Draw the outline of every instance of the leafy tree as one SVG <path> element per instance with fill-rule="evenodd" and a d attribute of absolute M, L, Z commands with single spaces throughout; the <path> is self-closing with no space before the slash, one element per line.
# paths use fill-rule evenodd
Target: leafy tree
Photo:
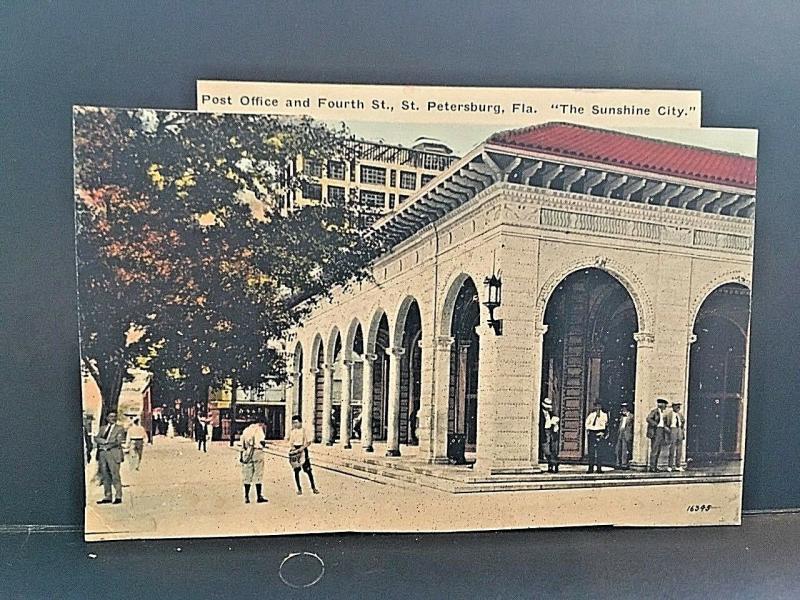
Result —
<path fill-rule="evenodd" d="M 319 160 L 336 154 L 344 135 L 310 119 L 240 115 L 78 108 L 74 112 L 77 253 L 82 361 L 101 389 L 104 412 L 116 407 L 122 383 L 132 365 L 145 367 L 173 387 L 203 388 L 228 382 L 244 387 L 284 375 L 282 354 L 275 345 L 309 308 L 292 299 L 314 297 L 366 274 L 365 267 L 380 249 L 378 240 L 357 235 L 358 216 L 347 206 L 327 202 L 282 214 L 278 201 L 286 190 L 302 184 L 301 176 L 287 177 L 286 165 L 300 156 Z"/>

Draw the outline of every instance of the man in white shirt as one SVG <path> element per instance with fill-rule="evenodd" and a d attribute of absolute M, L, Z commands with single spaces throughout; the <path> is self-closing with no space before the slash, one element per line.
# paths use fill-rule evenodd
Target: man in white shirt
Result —
<path fill-rule="evenodd" d="M 248 426 L 241 434 L 242 449 L 240 455 L 240 461 L 242 465 L 242 471 L 245 499 L 245 503 L 250 503 L 250 486 L 255 485 L 258 503 L 264 503 L 268 501 L 262 494 L 262 484 L 264 465 L 264 458 L 263 449 L 266 445 L 265 431 L 267 418 L 263 415 L 259 415 L 256 422 Z"/>
<path fill-rule="evenodd" d="M 659 472 L 658 462 L 662 448 L 668 444 L 669 438 L 669 433 L 665 419 L 665 411 L 668 403 L 666 399 L 660 398 L 657 401 L 657 407 L 650 412 L 647 417 L 647 436 L 651 441 L 650 449 L 649 472 Z"/>
<path fill-rule="evenodd" d="M 684 471 L 682 464 L 682 457 L 683 441 L 685 437 L 685 428 L 686 422 L 684 416 L 680 411 L 681 407 L 681 403 L 675 401 L 672 405 L 672 410 L 668 412 L 665 417 L 667 426 L 669 427 L 668 470 Z"/>
<path fill-rule="evenodd" d="M 135 417 L 132 424 L 127 433 L 127 438 L 129 446 L 129 451 L 131 460 L 130 463 L 131 469 L 138 471 L 141 463 L 143 453 L 144 441 L 147 436 L 146 430 L 140 423 L 140 419 Z"/>
<path fill-rule="evenodd" d="M 608 415 L 602 409 L 602 405 L 599 399 L 594 401 L 594 410 L 586 417 L 585 426 L 587 434 L 589 467 L 587 473 L 593 473 L 596 467 L 597 473 L 602 473 L 602 470 L 599 459 L 599 450 L 601 442 L 605 438 L 608 424 Z"/>

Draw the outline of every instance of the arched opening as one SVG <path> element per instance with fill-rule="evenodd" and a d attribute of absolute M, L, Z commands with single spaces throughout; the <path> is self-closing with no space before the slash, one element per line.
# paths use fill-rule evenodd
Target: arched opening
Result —
<path fill-rule="evenodd" d="M 349 426 L 351 439 L 361 439 L 361 428 L 363 404 L 362 400 L 363 386 L 363 362 L 357 359 L 365 354 L 363 332 L 360 323 L 356 323 L 352 339 L 351 355 L 354 360 L 351 373 L 351 395 L 350 422 Z"/>
<path fill-rule="evenodd" d="M 387 318 L 384 313 L 380 319 L 374 342 L 376 358 L 373 369 L 373 411 L 372 420 L 373 440 L 380 441 L 387 441 L 388 427 L 387 419 L 388 409 L 389 379 L 389 357 L 386 351 L 390 343 L 389 327 Z"/>
<path fill-rule="evenodd" d="M 411 300 L 402 323 L 398 321 L 398 328 L 402 327 L 400 344 L 404 351 L 401 357 L 399 440 L 401 444 L 418 445 L 417 425 L 417 416 L 420 405 L 421 379 L 421 350 L 419 342 L 422 334 L 420 309 L 416 300 Z"/>
<path fill-rule="evenodd" d="M 293 367 L 295 375 L 295 386 L 292 410 L 292 416 L 299 416 L 302 421 L 303 396 L 303 383 L 304 379 L 303 368 L 303 350 L 301 342 L 296 344 L 294 355 L 294 363 Z"/>
<path fill-rule="evenodd" d="M 316 345 L 317 348 L 314 360 L 314 441 L 320 443 L 322 439 L 323 405 L 324 391 L 324 353 L 321 338 Z"/>
<path fill-rule="evenodd" d="M 331 423 L 331 428 L 330 439 L 325 442 L 329 444 L 339 439 L 340 427 L 342 388 L 342 343 L 341 336 L 337 328 L 335 329 L 331 338 L 331 346 L 329 354 L 329 364 L 333 368 L 332 379 L 332 384 L 331 413 L 329 416 Z"/>
<path fill-rule="evenodd" d="M 586 268 L 568 275 L 555 289 L 546 306 L 544 321 L 547 328 L 543 344 L 541 399 L 548 397 L 552 400 L 555 414 L 559 416 L 561 425 L 560 458 L 565 461 L 582 462 L 587 458 L 585 420 L 595 400 L 599 400 L 609 417 L 608 432 L 616 433 L 623 402 L 632 409 L 634 405 L 636 362 L 636 345 L 633 335 L 638 329 L 638 320 L 634 303 L 626 288 L 613 276 L 598 268 Z M 603 464 L 614 464 L 612 448 L 605 443 L 599 451 Z"/>
<path fill-rule="evenodd" d="M 462 462 L 461 447 L 467 452 L 475 452 L 477 442 L 478 371 L 479 365 L 479 337 L 475 330 L 480 320 L 480 309 L 477 289 L 472 279 L 467 277 L 461 285 L 455 300 L 450 326 L 451 334 L 454 340 L 451 350 L 448 416 L 448 457 L 456 462 Z"/>
<path fill-rule="evenodd" d="M 690 349 L 687 430 L 687 457 L 695 464 L 741 459 L 741 436 L 744 414 L 745 366 L 750 307 L 750 292 L 741 284 L 730 283 L 717 288 L 704 301 L 696 317 L 693 329 L 696 339 Z"/>

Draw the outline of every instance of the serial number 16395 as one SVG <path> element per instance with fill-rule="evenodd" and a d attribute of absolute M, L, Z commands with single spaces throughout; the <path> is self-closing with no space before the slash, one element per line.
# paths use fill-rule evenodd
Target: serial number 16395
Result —
<path fill-rule="evenodd" d="M 696 504 L 687 506 L 687 512 L 706 512 L 710 511 L 713 507 L 709 504 Z"/>

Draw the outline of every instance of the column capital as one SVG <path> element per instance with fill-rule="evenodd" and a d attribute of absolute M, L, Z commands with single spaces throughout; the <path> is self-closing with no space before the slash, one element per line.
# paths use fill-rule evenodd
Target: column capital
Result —
<path fill-rule="evenodd" d="M 653 333 L 641 331 L 633 333 L 633 337 L 637 344 L 638 348 L 652 348 L 654 344 L 655 336 Z"/>
<path fill-rule="evenodd" d="M 696 334 L 692 333 L 690 333 L 690 335 L 688 337 L 688 345 L 692 345 L 693 344 L 697 341 L 698 337 Z"/>
<path fill-rule="evenodd" d="M 397 346 L 393 346 L 385 349 L 386 354 L 391 356 L 393 355 L 399 357 L 405 354 L 405 348 Z"/>
<path fill-rule="evenodd" d="M 449 350 L 452 346 L 455 341 L 455 338 L 450 336 L 438 336 L 434 338 L 434 342 L 437 348 L 441 350 Z"/>
<path fill-rule="evenodd" d="M 378 355 L 373 353 L 366 353 L 362 355 L 362 359 L 366 362 L 373 362 L 378 359 Z"/>
<path fill-rule="evenodd" d="M 336 365 L 333 363 L 326 363 L 322 366 L 325 371 L 332 372 L 336 369 Z"/>
<path fill-rule="evenodd" d="M 344 367 L 349 369 L 357 361 L 351 360 L 343 360 L 342 363 Z"/>
<path fill-rule="evenodd" d="M 308 370 L 309 374 L 316 375 L 322 372 L 322 369 L 315 367 L 313 367 Z"/>

